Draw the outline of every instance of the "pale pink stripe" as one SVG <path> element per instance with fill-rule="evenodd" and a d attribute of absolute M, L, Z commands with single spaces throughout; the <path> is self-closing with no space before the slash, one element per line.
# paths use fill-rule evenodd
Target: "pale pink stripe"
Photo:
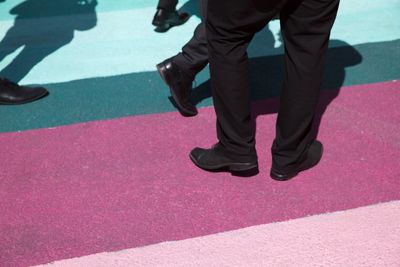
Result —
<path fill-rule="evenodd" d="M 73 259 L 56 262 L 47 266 L 61 267 L 90 266 L 96 267 L 121 266 L 180 266 L 184 267 L 193 266 L 225 266 L 229 267 L 236 266 L 297 266 L 366 266 L 377 267 L 390 266 L 395 267 L 400 265 L 400 202 L 396 201 L 357 209 L 316 216 L 279 223 L 261 225 L 238 230 L 180 241 L 168 242 L 141 248 L 132 249 L 111 253 L 104 253 Z"/>

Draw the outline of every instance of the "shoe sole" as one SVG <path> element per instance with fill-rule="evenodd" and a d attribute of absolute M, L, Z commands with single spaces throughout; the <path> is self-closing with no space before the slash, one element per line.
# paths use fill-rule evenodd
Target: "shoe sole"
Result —
<path fill-rule="evenodd" d="M 258 168 L 258 164 L 254 163 L 236 163 L 224 164 L 216 165 L 210 168 L 211 167 L 206 167 L 202 166 L 199 164 L 197 162 L 191 154 L 189 154 L 191 161 L 198 167 L 202 169 L 210 171 L 223 170 L 225 169 L 231 172 L 240 172 L 252 170 Z"/>
<path fill-rule="evenodd" d="M 299 174 L 301 172 L 312 168 L 316 166 L 320 161 L 322 157 L 324 148 L 323 147 L 321 143 L 321 151 L 317 161 L 312 164 L 312 165 L 305 167 L 299 169 L 298 171 L 291 174 L 285 175 L 284 177 L 276 174 L 271 170 L 270 175 L 271 178 L 277 181 L 287 181 L 293 178 Z"/>
<path fill-rule="evenodd" d="M 156 65 L 157 70 L 160 76 L 164 82 L 169 88 L 171 95 L 178 109 L 178 110 L 183 116 L 188 117 L 195 116 L 199 113 L 191 113 L 186 111 L 184 107 L 182 107 L 182 106 L 177 99 L 173 90 L 172 87 L 168 81 L 168 79 L 165 75 L 163 69 L 165 70 L 166 68 L 164 64 L 162 63 Z"/>

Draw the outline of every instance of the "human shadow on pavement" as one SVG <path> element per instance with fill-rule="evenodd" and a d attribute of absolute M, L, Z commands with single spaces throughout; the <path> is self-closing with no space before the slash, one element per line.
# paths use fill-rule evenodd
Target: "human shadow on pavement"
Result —
<path fill-rule="evenodd" d="M 23 48 L 14 59 L 0 73 L 0 77 L 6 77 L 14 82 L 18 82 L 24 78 L 34 67 L 45 58 L 73 40 L 75 31 L 86 31 L 94 28 L 97 24 L 97 17 L 95 8 L 97 4 L 96 0 L 27 0 L 10 9 L 10 14 L 16 15 L 14 25 L 9 29 L 4 37 L 0 42 L 0 61 L 20 48 Z"/>

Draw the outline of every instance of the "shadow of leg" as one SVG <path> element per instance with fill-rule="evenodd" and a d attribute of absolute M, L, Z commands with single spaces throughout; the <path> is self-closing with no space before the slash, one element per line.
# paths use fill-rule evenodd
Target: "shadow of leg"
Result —
<path fill-rule="evenodd" d="M 65 45 L 65 43 L 61 43 L 56 45 L 48 47 L 40 47 L 42 48 L 26 46 L 16 58 L 7 66 L 0 72 L 0 77 L 6 77 L 11 80 L 18 83 L 20 81 L 29 73 L 34 66 L 40 62 L 46 57 Z"/>
<path fill-rule="evenodd" d="M 11 54 L 24 45 L 22 42 L 20 42 L 13 40 L 14 39 L 7 37 L 9 36 L 8 32 L 6 35 L 0 43 L 0 62 L 3 61 L 5 57 Z"/>

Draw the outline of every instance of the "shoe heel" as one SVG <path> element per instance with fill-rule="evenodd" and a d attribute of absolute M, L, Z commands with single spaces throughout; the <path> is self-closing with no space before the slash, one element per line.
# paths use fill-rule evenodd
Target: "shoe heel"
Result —
<path fill-rule="evenodd" d="M 167 83 L 165 75 L 166 69 L 166 67 L 164 63 L 160 63 L 156 65 L 157 70 L 160 76 L 165 83 Z"/>

